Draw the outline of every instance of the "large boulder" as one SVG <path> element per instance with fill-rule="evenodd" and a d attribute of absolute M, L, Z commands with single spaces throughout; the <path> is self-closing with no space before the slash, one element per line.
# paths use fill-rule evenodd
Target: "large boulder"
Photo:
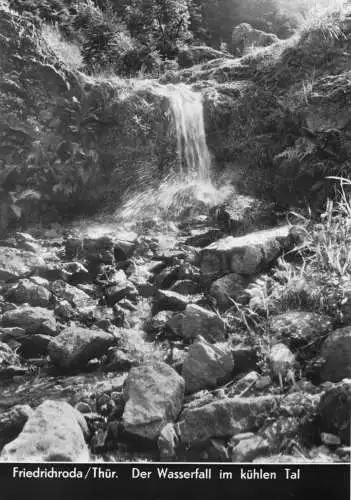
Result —
<path fill-rule="evenodd" d="M 322 380 L 335 382 L 339 382 L 344 378 L 351 378 L 351 327 L 345 327 L 334 331 L 327 339 L 324 343 L 321 352 L 321 356 L 325 361 L 321 369 L 321 373 L 320 373 Z"/>
<path fill-rule="evenodd" d="M 8 281 L 20 278 L 34 273 L 38 269 L 45 264 L 44 259 L 39 255 L 33 253 L 33 252 L 7 247 L 0 247 L 0 281 Z"/>
<path fill-rule="evenodd" d="M 50 301 L 51 295 L 50 291 L 44 286 L 37 284 L 29 279 L 21 279 L 20 281 L 11 287 L 6 294 L 7 299 L 16 303 L 22 304 L 26 303 L 31 306 L 46 307 L 48 306 Z"/>
<path fill-rule="evenodd" d="M 48 346 L 48 350 L 51 361 L 60 368 L 65 369 L 72 369 L 84 366 L 90 359 L 96 358 L 106 353 L 109 347 L 113 346 L 116 342 L 114 335 L 101 330 L 92 330 L 76 326 L 70 326 L 62 331 L 58 336 L 51 340 Z"/>
<path fill-rule="evenodd" d="M 276 408 L 280 398 L 273 396 L 261 396 L 259 397 L 237 397 L 224 399 L 207 404 L 201 407 L 185 411 L 180 420 L 176 425 L 181 442 L 186 445 L 194 445 L 206 441 L 212 437 L 230 437 L 236 434 L 255 430 L 259 418 Z"/>
<path fill-rule="evenodd" d="M 231 352 L 226 345 L 218 344 L 211 344 L 201 337 L 198 337 L 196 341 L 190 346 L 188 354 L 182 366 L 181 374 L 185 381 L 185 390 L 190 393 L 205 389 L 215 388 L 219 383 L 227 381 L 233 371 L 234 365 L 233 357 Z"/>
<path fill-rule="evenodd" d="M 181 410 L 183 401 L 185 384 L 183 378 L 179 376 L 175 370 L 168 365 L 162 362 L 158 362 L 151 365 L 144 365 L 132 369 L 129 374 L 126 383 L 125 390 L 126 404 L 123 415 L 123 425 L 126 431 L 132 434 L 151 440 L 157 439 L 161 431 L 167 423 L 173 422 L 178 416 Z"/>
<path fill-rule="evenodd" d="M 202 276 L 206 279 L 216 278 L 231 273 L 235 273 L 249 276 L 255 274 L 281 255 L 282 252 L 290 247 L 292 243 L 292 239 L 289 226 L 281 226 L 273 229 L 258 231 L 245 236 L 237 237 L 230 236 L 223 238 L 203 249 L 200 254 L 200 268 Z"/>
<path fill-rule="evenodd" d="M 16 439 L 5 446 L 0 456 L 1 461 L 20 462 L 37 462 L 35 463 L 55 461 L 82 462 L 89 460 L 89 451 L 85 439 L 85 435 L 88 431 L 84 417 L 80 413 L 67 403 L 62 401 L 53 401 L 47 400 L 39 406 L 29 418 L 20 434 Z"/>
<path fill-rule="evenodd" d="M 278 42 L 279 38 L 275 34 L 271 33 L 267 33 L 263 31 L 253 28 L 250 24 L 246 23 L 242 23 L 234 27 L 232 34 L 232 51 L 234 55 L 241 56 L 245 54 L 251 47 L 265 47 L 273 44 Z"/>
<path fill-rule="evenodd" d="M 225 340 L 226 327 L 224 321 L 215 313 L 204 308 L 191 303 L 186 308 L 184 313 L 177 314 L 170 319 L 167 324 L 167 327 L 177 335 L 187 339 L 193 339 L 200 335 L 210 342 L 220 342 Z"/>
<path fill-rule="evenodd" d="M 40 307 L 21 306 L 13 310 L 5 312 L 2 318 L 2 324 L 6 327 L 19 327 L 24 329 L 27 334 L 44 334 L 53 336 L 56 335 L 56 320 L 53 311 Z"/>

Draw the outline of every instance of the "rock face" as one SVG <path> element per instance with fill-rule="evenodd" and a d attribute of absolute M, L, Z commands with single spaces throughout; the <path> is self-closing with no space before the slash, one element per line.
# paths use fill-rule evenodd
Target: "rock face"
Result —
<path fill-rule="evenodd" d="M 52 401 L 48 400 L 41 404 L 29 418 L 19 436 L 4 447 L 0 457 L 4 461 L 19 462 L 23 461 L 30 462 L 69 461 L 69 462 L 88 461 L 89 457 L 89 451 L 84 436 L 87 432 L 87 425 L 84 418 L 80 413 L 67 403 L 60 401 Z"/>
<path fill-rule="evenodd" d="M 31 252 L 7 247 L 0 247 L 0 281 L 7 281 L 23 277 L 33 273 L 37 269 L 44 264 L 43 258 Z"/>
<path fill-rule="evenodd" d="M 205 389 L 215 388 L 219 382 L 227 381 L 233 371 L 234 365 L 233 357 L 231 353 L 225 345 L 215 344 L 208 343 L 205 339 L 200 337 L 190 346 L 187 358 L 185 360 L 182 369 L 181 374 L 185 381 L 185 390 L 190 393 Z"/>
<path fill-rule="evenodd" d="M 44 334 L 53 336 L 56 335 L 56 320 L 53 311 L 39 307 L 22 306 L 7 312 L 2 316 L 2 324 L 6 327 L 19 327 L 24 329 L 27 334 Z"/>
<path fill-rule="evenodd" d="M 240 303 L 244 303 L 248 300 L 249 296 L 245 291 L 245 289 L 248 284 L 248 280 L 242 276 L 234 273 L 231 273 L 213 282 L 210 288 L 210 295 L 216 299 L 217 305 L 221 310 L 227 309 L 233 306 L 232 299 Z"/>
<path fill-rule="evenodd" d="M 351 378 L 351 327 L 346 327 L 334 331 L 327 339 L 324 343 L 321 353 L 322 358 L 326 361 L 321 370 L 321 378 L 326 381 L 338 382 L 345 378 Z"/>
<path fill-rule="evenodd" d="M 235 273 L 245 275 L 253 275 L 277 258 L 281 253 L 291 245 L 290 230 L 288 226 L 283 226 L 274 229 L 259 231 L 237 238 L 231 236 L 221 239 L 202 250 L 200 254 L 201 263 L 200 267 L 203 278 L 213 278 L 220 277 L 226 274 Z"/>
<path fill-rule="evenodd" d="M 65 369 L 71 369 L 83 366 L 91 359 L 98 357 L 106 353 L 108 348 L 115 344 L 116 340 L 114 336 L 101 330 L 92 330 L 75 326 L 71 326 L 62 331 L 58 336 L 51 340 L 48 346 L 48 351 L 52 362 L 59 367 Z"/>
<path fill-rule="evenodd" d="M 246 23 L 241 23 L 234 28 L 232 34 L 232 51 L 234 55 L 240 56 L 244 54 L 249 48 L 254 47 L 265 47 L 278 42 L 279 38 L 275 34 L 269 33 L 253 28 L 250 24 Z"/>
<path fill-rule="evenodd" d="M 161 431 L 167 423 L 173 422 L 179 414 L 183 403 L 184 391 L 185 384 L 183 378 L 178 375 L 178 373 L 165 363 L 159 362 L 153 365 L 143 365 L 131 370 L 126 381 L 125 394 L 127 402 L 123 414 L 123 425 L 126 431 L 132 434 L 151 440 L 157 439 Z"/>
<path fill-rule="evenodd" d="M 206 441 L 212 437 L 230 437 L 236 434 L 252 431 L 259 416 L 265 414 L 275 408 L 279 399 L 272 396 L 261 396 L 263 397 L 231 398 L 225 399 L 211 403 L 201 407 L 185 411 L 177 425 L 179 435 L 182 443 L 192 445 Z"/>
<path fill-rule="evenodd" d="M 220 342 L 225 340 L 225 325 L 222 319 L 215 313 L 194 304 L 191 304 L 186 307 L 185 312 L 174 316 L 167 324 L 168 327 L 178 335 L 186 339 L 192 339 L 201 336 L 210 342 Z"/>

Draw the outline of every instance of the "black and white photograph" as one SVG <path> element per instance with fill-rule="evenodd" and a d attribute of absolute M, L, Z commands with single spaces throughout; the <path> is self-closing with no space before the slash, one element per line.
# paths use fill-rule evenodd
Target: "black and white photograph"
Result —
<path fill-rule="evenodd" d="M 205 490 L 210 482 L 244 484 L 282 483 L 285 490 L 270 499 L 308 498 L 288 488 L 310 477 L 314 487 L 340 499 L 349 495 L 351 382 L 351 1 L 339 0 L 0 0 L 0 464 L 2 481 L 7 474 L 14 482 L 72 478 L 111 482 L 127 475 L 118 467 L 129 463 L 129 480 L 146 492 L 148 481 L 168 481 L 170 491 L 177 481 L 188 480 Z"/>

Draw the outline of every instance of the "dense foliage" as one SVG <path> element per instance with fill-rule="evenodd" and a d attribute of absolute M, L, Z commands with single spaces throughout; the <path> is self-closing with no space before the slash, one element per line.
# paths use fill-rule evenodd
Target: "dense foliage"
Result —
<path fill-rule="evenodd" d="M 162 66 L 162 61 L 176 60 L 180 50 L 189 44 L 201 45 L 205 44 L 217 49 L 226 47 L 230 48 L 233 28 L 242 22 L 249 23 L 255 28 L 274 33 L 283 38 L 290 35 L 298 23 L 297 12 L 293 14 L 283 0 L 191 0 L 80 0 L 76 2 L 65 0 L 10 0 L 10 6 L 20 13 L 28 14 L 38 23 L 55 24 L 63 36 L 71 43 L 75 43 L 81 48 L 84 66 L 89 72 L 110 69 L 120 74 L 130 75 L 140 71 L 151 73 L 158 72 Z"/>
<path fill-rule="evenodd" d="M 2 115 L 2 155 L 0 167 L 0 183 L 5 207 L 16 220 L 29 213 L 33 219 L 33 199 L 58 207 L 61 214 L 80 211 L 92 210 L 110 197 L 117 198 L 142 175 L 154 179 L 169 168 L 176 158 L 174 135 L 168 121 L 171 114 L 163 101 L 159 85 L 142 77 L 159 76 L 159 83 L 181 83 L 197 85 L 202 91 L 207 142 L 213 156 L 214 170 L 233 170 L 233 181 L 240 191 L 271 199 L 283 208 L 313 202 L 317 209 L 333 188 L 322 180 L 329 175 L 349 177 L 350 169 L 349 113 L 350 91 L 349 68 L 350 22 L 336 12 L 328 17 L 310 16 L 310 22 L 294 36 L 261 50 L 249 45 L 247 53 L 239 60 L 229 55 L 234 46 L 224 49 L 237 22 L 250 22 L 256 31 L 264 29 L 283 37 L 283 25 L 278 22 L 285 11 L 275 8 L 278 0 L 240 2 L 223 0 L 138 0 L 104 1 L 82 0 L 76 3 L 65 1 L 9 0 L 14 11 L 5 10 L 0 23 L 3 32 L 9 32 L 1 61 L 4 68 Z M 291 14 L 291 6 L 284 0 L 279 0 L 292 20 L 285 29 L 289 32 L 298 21 Z M 303 8 L 297 10 L 303 18 Z"/>

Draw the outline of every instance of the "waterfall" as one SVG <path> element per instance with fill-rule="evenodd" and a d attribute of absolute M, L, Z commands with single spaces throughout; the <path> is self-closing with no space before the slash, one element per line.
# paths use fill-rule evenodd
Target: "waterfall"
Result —
<path fill-rule="evenodd" d="M 183 84 L 176 85 L 167 85 L 160 90 L 169 100 L 174 119 L 177 143 L 177 153 L 179 161 L 180 171 L 181 177 L 196 178 L 202 181 L 209 181 L 210 177 L 211 157 L 207 146 L 204 122 L 202 96 L 199 92 L 193 92 L 190 88 Z"/>
<path fill-rule="evenodd" d="M 176 143 L 176 154 L 178 158 L 178 171 L 168 173 L 158 186 L 141 185 L 141 190 L 129 197 L 117 215 L 124 220 L 150 219 L 149 220 L 178 218 L 186 213 L 203 213 L 207 209 L 222 202 L 228 195 L 228 187 L 216 188 L 211 179 L 211 157 L 207 146 L 203 112 L 202 93 L 192 91 L 186 84 L 171 84 L 163 85 L 153 82 L 152 91 L 165 99 L 168 113 L 172 113 Z"/>

